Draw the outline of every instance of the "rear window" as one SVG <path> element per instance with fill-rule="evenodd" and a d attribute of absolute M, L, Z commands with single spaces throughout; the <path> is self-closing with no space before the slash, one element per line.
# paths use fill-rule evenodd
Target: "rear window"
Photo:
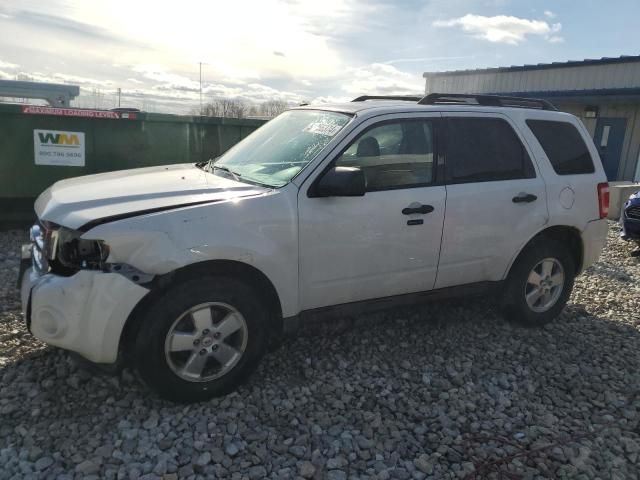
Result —
<path fill-rule="evenodd" d="M 590 154 L 582 137 L 574 125 L 565 122 L 542 120 L 527 120 L 527 124 L 541 145 L 550 161 L 556 173 L 560 175 L 588 174 L 594 172 L 594 165 Z"/>
<path fill-rule="evenodd" d="M 460 183 L 494 181 L 535 177 L 535 172 L 530 159 L 520 140 L 510 125 L 502 119 L 476 117 L 470 118 L 454 117 L 448 119 L 448 134 L 446 167 L 448 183 Z"/>

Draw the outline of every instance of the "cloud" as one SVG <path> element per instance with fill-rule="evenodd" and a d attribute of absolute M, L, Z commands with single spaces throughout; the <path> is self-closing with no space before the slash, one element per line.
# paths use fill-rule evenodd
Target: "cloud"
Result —
<path fill-rule="evenodd" d="M 349 102 L 353 99 L 353 95 L 349 96 L 334 96 L 328 95 L 330 96 L 318 96 L 309 100 L 309 104 L 315 105 L 326 104 L 332 104 Z"/>
<path fill-rule="evenodd" d="M 476 42 L 461 44 L 450 37 L 462 34 L 485 38 L 490 34 L 486 28 L 464 26 L 472 18 L 488 20 L 503 18 L 537 24 L 532 20 L 509 17 L 463 17 L 473 2 L 469 0 L 409 0 L 399 9 L 395 0 L 235 0 L 231 2 L 207 2 L 203 0 L 183 0 L 178 10 L 146 0 L 111 0 L 107 2 L 88 2 L 80 0 L 60 0 L 8 2 L 0 1 L 0 58 L 0 76 L 15 78 L 20 71 L 40 81 L 71 82 L 81 86 L 81 97 L 77 104 L 117 106 L 116 88 L 122 88 L 122 104 L 157 111 L 186 113 L 199 105 L 200 89 L 198 62 L 202 62 L 202 98 L 206 103 L 216 96 L 256 102 L 282 97 L 293 104 L 301 101 L 345 101 L 363 94 L 415 94 L 423 91 L 422 71 L 430 69 L 473 68 L 482 57 L 498 58 Z M 537 38 L 553 43 L 562 41 L 561 26 L 543 14 L 541 7 L 538 11 L 542 28 L 533 32 L 529 23 L 513 33 L 514 26 L 501 24 L 490 28 L 509 31 L 510 35 L 494 41 L 516 44 L 528 38 Z M 508 0 L 481 0 L 485 7 L 506 9 Z M 439 19 L 451 29 L 424 28 Z M 14 71 L 6 66 L 7 62 L 21 63 Z"/>
<path fill-rule="evenodd" d="M 12 17 L 13 16 L 9 14 L 8 6 L 0 4 L 0 19 L 6 20 L 7 19 L 11 19 Z"/>
<path fill-rule="evenodd" d="M 30 81 L 50 83 L 63 83 L 77 85 L 82 88 L 93 89 L 108 89 L 113 87 L 113 82 L 108 80 L 102 80 L 80 76 L 61 73 L 43 73 L 38 71 L 30 72 L 21 71 L 16 74 L 9 75 L 7 72 L 4 72 L 4 78 L 21 78 Z"/>
<path fill-rule="evenodd" d="M 299 3 L 280 0 L 238 0 L 231 2 L 208 2 L 200 0 L 183 0 L 178 9 L 148 1 L 112 0 L 105 2 L 83 2 L 79 0 L 69 0 L 65 3 L 73 4 L 73 22 L 100 26 L 108 30 L 109 34 L 124 41 L 153 46 L 153 51 L 137 56 L 155 55 L 152 61 L 134 62 L 160 64 L 174 71 L 187 70 L 187 64 L 195 65 L 203 61 L 203 73 L 218 78 L 231 77 L 254 80 L 263 75 L 302 75 L 312 70 L 317 75 L 331 75 L 341 67 L 339 55 L 329 47 L 323 33 L 311 33 L 305 29 L 299 9 L 313 11 L 317 16 L 332 15 L 330 6 L 315 6 L 315 2 L 306 0 Z M 340 0 L 326 0 L 330 4 L 337 4 Z M 130 53 L 126 63 L 134 63 Z M 274 52 L 287 54 L 281 56 Z"/>
<path fill-rule="evenodd" d="M 19 65 L 13 63 L 7 62 L 0 60 L 0 68 L 11 69 L 11 70 L 15 69 L 19 67 Z"/>
<path fill-rule="evenodd" d="M 163 67 L 156 65 L 138 65 L 133 68 L 133 71 L 139 74 L 145 79 L 153 81 L 155 84 L 153 88 L 165 90 L 188 91 L 195 92 L 199 92 L 200 86 L 199 82 L 182 75 L 168 72 Z"/>
<path fill-rule="evenodd" d="M 555 13 L 549 10 L 546 10 L 543 12 L 546 17 L 552 19 L 556 18 L 557 16 Z"/>
<path fill-rule="evenodd" d="M 343 84 L 342 89 L 345 92 L 352 95 L 377 94 L 415 94 L 423 90 L 422 78 L 416 75 L 400 71 L 393 66 L 388 64 L 374 63 L 363 67 L 348 69 L 346 78 L 350 79 Z"/>
<path fill-rule="evenodd" d="M 476 57 L 471 55 L 469 56 L 453 56 L 431 57 L 407 58 L 401 58 L 389 60 L 381 63 L 389 65 L 401 63 L 409 63 L 418 62 L 422 63 L 429 62 L 444 61 L 464 59 L 471 59 Z"/>
<path fill-rule="evenodd" d="M 512 45 L 517 45 L 525 41 L 527 36 L 533 35 L 542 37 L 549 41 L 556 36 L 555 43 L 561 37 L 556 35 L 562 28 L 560 23 L 551 24 L 541 20 L 532 20 L 511 16 L 500 15 L 491 17 L 469 14 L 465 16 L 448 20 L 438 20 L 432 23 L 435 27 L 446 28 L 458 27 L 477 38 L 483 39 L 495 43 L 504 43 Z"/>
<path fill-rule="evenodd" d="M 107 88 L 113 87 L 113 82 L 109 80 L 100 80 L 86 77 L 82 76 L 72 75 L 61 73 L 54 73 L 52 77 L 54 81 L 73 84 L 78 84 L 82 86 L 98 87 Z"/>
<path fill-rule="evenodd" d="M 191 78 L 179 72 L 167 69 L 159 65 L 149 64 L 141 64 L 128 67 L 128 74 L 122 82 L 113 81 L 111 88 L 97 88 L 103 97 L 98 104 L 112 106 L 117 85 L 122 87 L 123 103 L 150 111 L 154 110 L 171 111 L 175 113 L 189 113 L 200 101 L 200 83 L 196 76 Z M 241 100 L 250 103 L 259 103 L 267 100 L 282 99 L 290 103 L 298 103 L 304 98 L 300 91 L 278 88 L 256 82 L 227 82 L 222 77 L 211 82 L 203 77 L 202 88 L 203 101 L 207 102 L 214 98 L 229 98 Z M 91 88 L 82 88 L 80 98 L 76 101 L 76 105 L 91 106 L 96 105 L 95 94 Z M 135 72 L 135 77 L 130 74 Z"/>
<path fill-rule="evenodd" d="M 106 30 L 96 25 L 78 21 L 56 15 L 49 14 L 28 10 L 20 10 L 14 14 L 13 19 L 15 22 L 27 24 L 42 29 L 47 29 L 58 32 L 65 35 L 74 35 L 86 39 L 88 38 L 103 42 L 106 41 L 118 43 L 124 43 L 123 39 L 119 38 Z"/>
<path fill-rule="evenodd" d="M 429 57 L 429 52 L 422 49 L 417 52 L 399 48 L 388 39 L 396 36 L 392 26 L 401 24 L 406 29 L 405 18 L 416 14 L 398 10 L 391 0 L 283 0 L 208 2 L 201 0 L 183 0 L 180 10 L 159 5 L 150 1 L 112 0 L 108 2 L 85 2 L 81 0 L 49 0 L 45 2 L 30 0 L 6 4 L 0 0 L 0 13 L 12 18 L 0 17 L 0 51 L 11 52 L 0 56 L 6 62 L 19 60 L 19 69 L 0 68 L 1 75 L 13 78 L 21 71 L 37 81 L 68 82 L 82 87 L 77 105 L 113 107 L 116 103 L 116 90 L 121 87 L 123 104 L 130 103 L 148 109 L 151 101 L 159 111 L 186 113 L 200 102 L 200 88 L 198 63 L 202 61 L 202 90 L 203 102 L 218 96 L 257 102 L 278 98 L 294 103 L 318 99 L 351 99 L 360 93 L 396 93 L 422 91 L 421 73 L 405 73 L 391 64 L 417 68 L 420 62 L 404 63 L 405 57 Z M 212 18 L 218 19 L 212 28 Z M 387 66 L 381 60 L 390 60 Z"/>

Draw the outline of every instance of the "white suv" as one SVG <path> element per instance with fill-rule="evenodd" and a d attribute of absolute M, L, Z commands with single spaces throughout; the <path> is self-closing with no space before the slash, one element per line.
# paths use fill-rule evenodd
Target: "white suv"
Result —
<path fill-rule="evenodd" d="M 492 289 L 500 299 L 508 318 L 529 325 L 542 325 L 560 314 L 571 292 L 575 275 L 596 261 L 607 238 L 608 187 L 598 153 L 580 121 L 542 101 L 502 97 L 433 94 L 426 97 L 361 97 L 347 104 L 295 108 L 280 115 L 218 158 L 205 163 L 152 167 L 62 180 L 41 194 L 34 205 L 39 221 L 31 230 L 32 243 L 23 248 L 22 302 L 28 328 L 39 340 L 76 352 L 96 363 L 113 363 L 122 358 L 134 364 L 144 381 L 166 398 L 193 402 L 231 391 L 254 369 L 269 343 L 300 322 L 317 316 L 346 315 L 460 293 Z"/>

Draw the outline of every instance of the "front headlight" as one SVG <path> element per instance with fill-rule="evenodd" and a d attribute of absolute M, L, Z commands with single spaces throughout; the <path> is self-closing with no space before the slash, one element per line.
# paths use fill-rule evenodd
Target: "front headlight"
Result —
<path fill-rule="evenodd" d="M 102 240 L 88 240 L 80 238 L 83 233 L 63 227 L 60 227 L 57 232 L 56 250 L 53 264 L 57 264 L 66 269 L 76 270 L 79 269 L 102 269 L 109 255 L 109 248 Z"/>

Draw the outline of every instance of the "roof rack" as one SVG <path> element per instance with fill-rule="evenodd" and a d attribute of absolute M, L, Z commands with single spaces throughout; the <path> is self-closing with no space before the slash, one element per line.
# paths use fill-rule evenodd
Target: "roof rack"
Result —
<path fill-rule="evenodd" d="M 389 100 L 408 101 L 419 102 L 424 98 L 420 96 L 402 95 L 391 95 L 387 96 L 383 95 L 363 95 L 352 100 L 352 102 L 361 102 L 369 100 Z"/>
<path fill-rule="evenodd" d="M 426 105 L 446 104 L 451 105 L 469 105 L 528 108 L 557 111 L 557 108 L 547 100 L 531 98 L 490 95 L 458 94 L 448 94 L 432 93 L 419 100 L 417 104 Z"/>

